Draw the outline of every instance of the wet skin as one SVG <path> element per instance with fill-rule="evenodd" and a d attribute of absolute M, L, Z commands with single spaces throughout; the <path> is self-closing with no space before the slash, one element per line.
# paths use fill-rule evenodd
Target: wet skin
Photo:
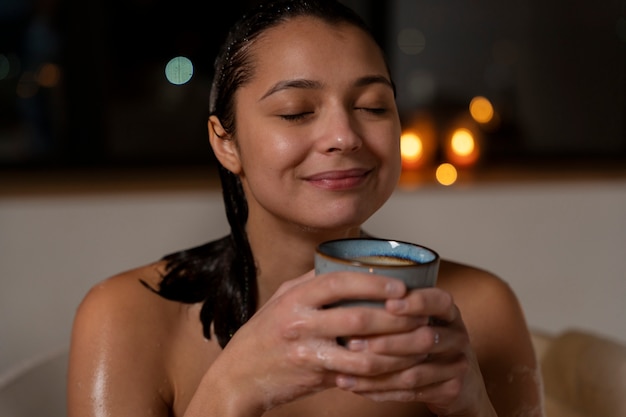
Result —
<path fill-rule="evenodd" d="M 371 39 L 357 28 L 302 17 L 266 31 L 253 46 L 254 77 L 236 93 L 236 135 L 229 137 L 215 117 L 209 121 L 210 140 L 220 163 L 241 177 L 249 204 L 248 235 L 258 268 L 260 310 L 235 335 L 224 351 L 214 341 L 204 339 L 198 315 L 200 306 L 168 301 L 146 290 L 137 280 L 142 279 L 156 287 L 164 266 L 160 263 L 141 267 L 114 277 L 91 289 L 77 313 L 73 334 L 69 381 L 69 415 L 87 417 L 152 415 L 161 416 L 388 416 L 464 415 L 469 416 L 541 416 L 535 359 L 522 312 L 512 291 L 502 280 L 485 271 L 443 260 L 437 289 L 410 291 L 383 277 L 341 274 L 313 277 L 313 247 L 325 239 L 358 236 L 362 224 L 391 196 L 400 173 L 399 150 L 400 123 L 383 57 Z M 387 309 L 321 309 L 324 304 L 354 296 L 387 299 Z M 336 337 L 348 333 L 356 336 L 346 348 L 335 344 Z M 442 325 L 426 326 L 428 316 L 438 317 Z"/>

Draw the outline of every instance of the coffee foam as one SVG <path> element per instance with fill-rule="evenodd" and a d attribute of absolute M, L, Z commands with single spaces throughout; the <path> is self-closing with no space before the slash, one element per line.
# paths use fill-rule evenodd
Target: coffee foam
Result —
<path fill-rule="evenodd" d="M 369 255 L 367 256 L 361 256 L 353 259 L 356 261 L 369 264 L 378 265 L 388 265 L 392 266 L 397 265 L 415 265 L 419 263 L 409 259 L 391 256 L 383 255 Z"/>

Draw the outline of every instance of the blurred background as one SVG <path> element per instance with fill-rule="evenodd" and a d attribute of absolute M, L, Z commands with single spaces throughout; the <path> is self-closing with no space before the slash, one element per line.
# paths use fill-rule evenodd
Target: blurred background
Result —
<path fill-rule="evenodd" d="M 390 57 L 405 129 L 403 144 L 406 171 L 433 169 L 444 163 L 478 172 L 493 167 L 575 167 L 579 169 L 620 166 L 626 161 L 626 0 L 604 0 L 593 2 L 582 0 L 448 0 L 442 3 L 429 0 L 344 0 L 368 21 Z M 206 124 L 209 86 L 212 78 L 212 61 L 227 26 L 255 1 L 232 0 L 205 11 L 204 2 L 152 0 L 1 0 L 0 5 L 0 168 L 15 170 L 86 168 L 211 166 L 214 162 L 207 143 Z"/>
<path fill-rule="evenodd" d="M 532 331 L 556 335 L 576 327 L 626 343 L 626 103 L 626 0 L 343 0 L 366 19 L 385 48 L 397 86 L 403 129 L 401 141 L 404 167 L 398 190 L 364 226 L 371 234 L 418 242 L 437 250 L 443 257 L 486 268 L 504 278 L 517 294 Z M 209 87 L 213 76 L 212 62 L 227 27 L 254 1 L 233 0 L 214 2 L 183 0 L 0 0 L 0 414 L 2 386 L 68 349 L 74 312 L 87 291 L 104 278 L 229 233 L 206 131 Z M 34 404 L 32 393 L 42 390 L 27 388 L 23 403 Z M 64 387 L 62 380 L 53 385 L 46 378 L 44 386 Z"/>

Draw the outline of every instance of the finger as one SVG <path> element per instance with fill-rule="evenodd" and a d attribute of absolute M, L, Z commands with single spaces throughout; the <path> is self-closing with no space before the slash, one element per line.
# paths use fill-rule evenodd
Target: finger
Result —
<path fill-rule="evenodd" d="M 420 389 L 396 390 L 375 391 L 361 392 L 355 392 L 360 395 L 378 402 L 387 401 L 410 402 L 415 402 L 430 403 L 435 398 L 439 398 L 442 384 L 434 384 L 424 387 L 420 387 Z"/>
<path fill-rule="evenodd" d="M 339 271 L 319 275 L 314 279 L 308 281 L 300 287 L 301 295 L 301 299 L 304 303 L 321 307 L 345 300 L 352 299 L 360 299 L 383 300 L 391 298 L 398 298 L 406 295 L 406 287 L 402 281 L 392 278 L 379 275 L 347 271 Z"/>
<path fill-rule="evenodd" d="M 337 375 L 336 380 L 337 387 L 355 392 L 396 391 L 411 391 L 415 393 L 427 391 L 427 387 L 444 383 L 451 380 L 462 378 L 467 371 L 467 367 L 462 355 L 458 355 L 453 358 L 446 358 L 435 361 L 425 361 L 405 369 L 401 372 L 392 372 L 371 376 L 367 376 L 359 374 L 351 374 L 347 375 L 341 374 Z"/>
<path fill-rule="evenodd" d="M 331 371 L 334 379 L 337 374 L 348 375 L 357 375 L 361 377 L 370 377 L 398 372 L 416 365 L 416 359 L 411 357 L 397 357 L 373 354 L 365 352 L 354 353 L 333 342 L 319 340 L 314 343 L 301 343 L 287 354 L 287 359 L 301 368 L 306 368 Z"/>
<path fill-rule="evenodd" d="M 366 341 L 370 337 L 378 335 L 400 333 L 407 333 L 427 324 L 427 318 L 418 316 L 398 316 L 391 314 L 382 308 L 363 306 L 352 306 L 350 307 L 339 307 L 328 309 L 318 310 L 315 314 L 315 320 L 310 322 L 312 326 L 319 322 L 324 324 L 315 330 L 319 336 L 330 338 L 342 337 L 353 338 Z"/>
<path fill-rule="evenodd" d="M 435 317 L 446 322 L 453 322 L 458 316 L 458 310 L 455 305 L 452 297 L 449 293 L 438 288 L 423 288 L 409 291 L 406 296 L 400 299 L 388 299 L 385 306 L 387 310 L 395 314 L 402 315 L 419 315 Z"/>
<path fill-rule="evenodd" d="M 343 354 L 339 353 L 334 357 L 337 358 L 335 367 L 329 363 L 327 369 L 331 370 L 347 378 L 360 378 L 369 379 L 397 373 L 414 367 L 421 362 L 417 357 L 403 356 L 395 356 L 377 355 L 365 352 L 355 353 L 344 349 Z"/>
<path fill-rule="evenodd" d="M 370 399 L 377 402 L 390 401 L 403 402 L 407 402 L 424 401 L 422 396 L 422 392 L 416 392 L 412 390 L 397 390 L 393 391 L 386 391 L 364 392 L 357 393 L 362 396 Z"/>
<path fill-rule="evenodd" d="M 435 383 L 415 389 L 399 390 L 384 390 L 378 391 L 354 392 L 358 394 L 376 401 L 392 401 L 409 402 L 416 401 L 424 403 L 428 403 L 431 410 L 435 411 L 438 406 L 442 409 L 441 414 L 437 413 L 437 415 L 444 415 L 446 409 L 446 405 L 451 403 L 458 395 L 460 389 L 460 385 L 458 379 L 450 379 L 442 382 Z"/>
<path fill-rule="evenodd" d="M 454 351 L 462 350 L 467 339 L 467 335 L 452 328 L 427 326 L 424 319 L 422 324 L 412 331 L 381 335 L 377 335 L 363 339 L 356 337 L 352 337 L 347 340 L 346 346 L 349 350 L 356 351 L 360 351 L 367 350 L 379 354 L 402 356 L 407 355 L 431 355 Z"/>

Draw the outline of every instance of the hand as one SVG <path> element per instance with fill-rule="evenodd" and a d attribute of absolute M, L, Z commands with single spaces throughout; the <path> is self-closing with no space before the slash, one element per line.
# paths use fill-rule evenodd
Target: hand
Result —
<path fill-rule="evenodd" d="M 336 339 L 347 334 L 369 337 L 379 334 L 395 334 L 402 335 L 415 330 L 427 322 L 427 317 L 388 311 L 382 308 L 355 307 L 347 308 L 324 308 L 324 306 L 345 299 L 364 298 L 368 299 L 397 300 L 406 295 L 406 289 L 403 283 L 394 279 L 368 274 L 337 272 L 316 276 L 311 272 L 295 280 L 282 285 L 274 295 L 233 337 L 209 370 L 212 381 L 230 389 L 221 391 L 236 392 L 238 406 L 244 409 L 246 415 L 259 414 L 276 406 L 319 391 L 336 386 L 337 377 L 364 368 L 378 376 L 391 369 L 408 368 L 414 364 L 408 355 L 384 355 L 355 352 L 337 344 Z"/>
<path fill-rule="evenodd" d="M 386 301 L 386 310 L 399 317 L 432 317 L 428 325 L 419 325 L 403 333 L 390 333 L 366 337 L 354 337 L 349 339 L 347 347 L 350 351 L 387 356 L 396 359 L 387 361 L 390 367 L 383 372 L 379 370 L 355 369 L 350 373 L 336 376 L 338 386 L 378 401 L 392 400 L 399 401 L 417 401 L 425 403 L 434 414 L 442 416 L 459 415 L 496 415 L 489 400 L 477 360 L 469 342 L 469 337 L 459 311 L 449 293 L 436 288 L 412 290 L 406 297 Z"/>

